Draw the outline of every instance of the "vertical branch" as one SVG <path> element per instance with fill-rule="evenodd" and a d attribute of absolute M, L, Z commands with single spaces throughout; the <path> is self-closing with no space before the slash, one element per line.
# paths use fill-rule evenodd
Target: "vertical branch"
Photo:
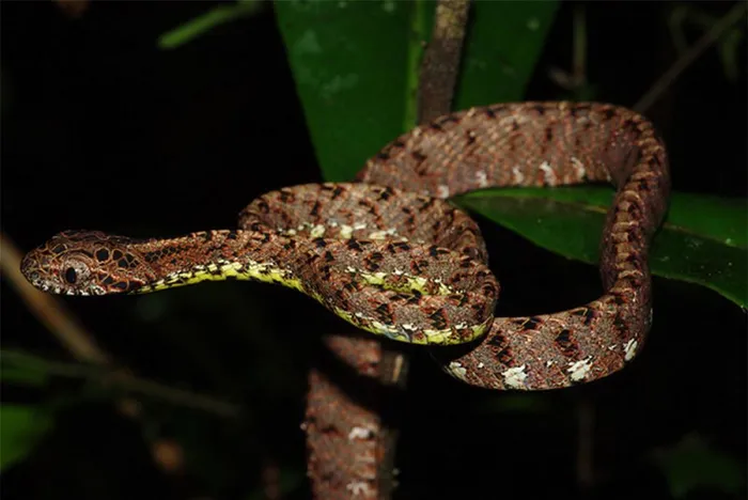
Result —
<path fill-rule="evenodd" d="M 310 371 L 306 416 L 302 427 L 307 435 L 308 457 L 308 474 L 315 499 L 339 499 L 346 498 L 386 500 L 391 497 L 396 485 L 394 467 L 397 431 L 391 419 L 382 418 L 385 414 L 391 417 L 394 396 L 405 386 L 409 362 L 405 354 L 376 339 L 339 335 L 328 335 L 323 339 L 330 352 L 356 372 L 355 379 L 345 384 L 316 368 Z M 460 58 L 470 4 L 469 0 L 440 0 L 437 7 L 432 39 L 426 51 L 421 69 L 418 91 L 418 122 L 423 123 L 449 112 L 460 64 Z M 368 391 L 367 398 L 355 397 L 354 392 Z M 370 382 L 376 382 L 373 390 Z"/>
<path fill-rule="evenodd" d="M 426 50 L 421 68 L 418 88 L 417 123 L 424 123 L 450 112 L 457 78 L 459 71 L 461 54 L 471 0 L 438 0 L 431 41 Z M 391 422 L 382 426 L 381 457 L 378 469 L 380 492 L 380 498 L 389 498 L 395 486 L 394 467 L 398 431 Z M 379 382 L 404 391 L 410 362 L 406 354 L 399 350 L 389 348 L 385 343 L 382 347 L 382 359 Z"/>
<path fill-rule="evenodd" d="M 470 2 L 469 0 L 439 0 L 436 9 L 436 14 L 432 37 L 425 54 L 420 77 L 418 104 L 418 123 L 428 122 L 451 111 L 451 106 L 456 82 L 460 66 L 461 51 L 465 34 Z"/>

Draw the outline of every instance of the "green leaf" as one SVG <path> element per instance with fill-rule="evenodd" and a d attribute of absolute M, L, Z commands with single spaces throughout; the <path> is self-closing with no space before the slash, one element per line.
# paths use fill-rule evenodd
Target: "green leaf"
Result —
<path fill-rule="evenodd" d="M 399 135 L 415 125 L 415 108 L 418 70 L 423 53 L 423 42 L 429 40 L 435 3 L 422 1 L 408 2 L 385 0 L 355 2 L 344 1 L 285 1 L 275 3 L 276 16 L 317 156 L 325 178 L 332 181 L 350 180 L 368 158 Z M 533 70 L 557 7 L 557 2 L 475 2 L 455 103 L 457 109 L 497 102 L 520 100 Z"/>
<path fill-rule="evenodd" d="M 657 453 L 655 460 L 662 470 L 668 482 L 672 496 L 676 498 L 683 498 L 691 491 L 697 488 L 704 488 L 720 490 L 726 493 L 738 494 L 744 486 L 744 472 L 745 466 L 733 458 L 721 452 L 715 450 L 697 436 L 684 438 L 674 449 Z"/>
<path fill-rule="evenodd" d="M 10 383 L 29 386 L 42 387 L 46 385 L 49 379 L 48 375 L 45 371 L 41 370 L 34 366 L 22 366 L 8 365 L 4 363 L 0 372 L 0 380 L 4 383 Z"/>
<path fill-rule="evenodd" d="M 655 275 L 701 284 L 716 291 L 742 307 L 748 307 L 748 284 L 744 278 L 748 273 L 745 229 L 748 225 L 748 215 L 745 200 L 726 199 L 682 193 L 672 193 L 670 208 L 667 220 L 655 238 L 650 256 L 650 268 Z M 537 188 L 489 190 L 471 193 L 454 200 L 462 206 L 480 213 L 490 219 L 520 234 L 534 243 L 569 258 L 595 264 L 598 260 L 600 239 L 605 213 L 612 199 L 613 189 L 593 187 L 569 187 L 550 189 Z"/>
<path fill-rule="evenodd" d="M 7 467 L 24 459 L 32 452 L 47 432 L 51 429 L 54 417 L 43 408 L 38 406 L 31 406 L 7 404 L 1 404 L 0 409 L 0 470 L 5 471 Z"/>
<path fill-rule="evenodd" d="M 160 36 L 157 42 L 158 47 L 163 50 L 168 50 L 177 48 L 187 43 L 220 25 L 228 23 L 253 14 L 258 10 L 262 3 L 257 0 L 243 0 L 232 6 L 223 5 L 216 7 L 176 28 L 167 32 Z"/>
<path fill-rule="evenodd" d="M 0 381 L 13 384 L 38 387 L 46 386 L 50 378 L 50 376 L 44 364 L 35 356 L 22 352 L 4 349 L 0 351 Z"/>

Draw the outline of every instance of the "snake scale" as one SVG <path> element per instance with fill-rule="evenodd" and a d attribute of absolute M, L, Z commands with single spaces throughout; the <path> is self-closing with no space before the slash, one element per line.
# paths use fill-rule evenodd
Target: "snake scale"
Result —
<path fill-rule="evenodd" d="M 24 256 L 22 272 L 34 286 L 50 293 L 77 295 L 150 292 L 207 280 L 245 279 L 276 283 L 302 291 L 356 327 L 399 341 L 433 345 L 431 352 L 449 374 L 471 385 L 495 389 L 537 390 L 559 388 L 598 379 L 619 370 L 640 351 L 652 321 L 650 274 L 647 261 L 649 244 L 666 211 L 670 182 L 665 146 L 648 120 L 629 109 L 600 103 L 529 102 L 498 104 L 450 114 L 400 136 L 369 160 L 354 183 L 311 184 L 284 188 L 258 197 L 240 213 L 239 229 L 203 231 L 176 238 L 138 240 L 92 231 L 65 231 Z M 590 303 L 565 311 L 527 317 L 493 317 L 500 286 L 488 266 L 487 252 L 478 226 L 468 215 L 443 200 L 451 196 L 488 187 L 570 185 L 591 182 L 610 182 L 618 189 L 602 232 L 600 266 L 604 295 Z M 437 345 L 467 344 L 460 352 Z"/>

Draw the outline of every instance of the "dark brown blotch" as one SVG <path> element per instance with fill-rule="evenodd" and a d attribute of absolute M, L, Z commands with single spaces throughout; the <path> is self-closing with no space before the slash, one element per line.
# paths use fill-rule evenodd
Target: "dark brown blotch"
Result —
<path fill-rule="evenodd" d="M 591 308 L 581 308 L 570 311 L 573 315 L 582 317 L 585 326 L 589 326 L 592 321 L 596 316 L 595 310 Z"/>
<path fill-rule="evenodd" d="M 414 150 L 410 153 L 412 158 L 418 162 L 419 164 L 426 160 L 427 156 L 419 151 L 418 150 Z"/>
<path fill-rule="evenodd" d="M 320 201 L 316 201 L 310 212 L 310 215 L 314 217 L 318 217 L 319 215 L 320 210 L 322 207 L 322 205 Z"/>
<path fill-rule="evenodd" d="M 386 187 L 380 192 L 379 199 L 385 201 L 389 200 L 394 193 L 395 192 L 391 189 L 392 188 Z"/>
<path fill-rule="evenodd" d="M 536 330 L 543 323 L 541 319 L 535 316 L 527 318 L 527 319 L 522 326 L 524 331 L 532 330 Z"/>
<path fill-rule="evenodd" d="M 614 109 L 610 108 L 605 108 L 607 109 L 603 110 L 602 114 L 605 120 L 610 120 L 615 117 L 617 113 Z"/>
<path fill-rule="evenodd" d="M 386 303 L 383 303 L 375 308 L 375 311 L 382 322 L 389 325 L 394 324 L 394 319 L 390 305 Z"/>
<path fill-rule="evenodd" d="M 437 329 L 443 329 L 447 327 L 447 319 L 445 313 L 443 309 L 438 309 L 429 315 L 429 319 L 433 327 Z"/>
<path fill-rule="evenodd" d="M 110 256 L 109 250 L 104 248 L 101 248 L 96 250 L 95 255 L 96 259 L 100 262 L 104 262 L 108 260 Z"/>
<path fill-rule="evenodd" d="M 289 203 L 294 201 L 295 200 L 295 196 L 293 192 L 286 190 L 281 190 L 279 194 L 279 196 L 280 200 L 284 203 Z"/>
<path fill-rule="evenodd" d="M 475 130 L 468 130 L 465 135 L 466 143 L 467 146 L 473 145 L 475 143 L 476 139 L 476 135 L 474 131 Z"/>
<path fill-rule="evenodd" d="M 545 106 L 541 104 L 532 105 L 530 109 L 536 113 L 540 116 L 544 116 L 547 110 Z"/>
<path fill-rule="evenodd" d="M 268 204 L 265 200 L 260 199 L 257 203 L 258 208 L 259 208 L 262 213 L 267 213 L 271 210 Z"/>
<path fill-rule="evenodd" d="M 561 351 L 564 355 L 568 357 L 572 357 L 576 353 L 577 349 L 576 344 L 572 341 L 571 336 L 571 331 L 567 329 L 564 329 L 556 336 L 555 341 Z"/>

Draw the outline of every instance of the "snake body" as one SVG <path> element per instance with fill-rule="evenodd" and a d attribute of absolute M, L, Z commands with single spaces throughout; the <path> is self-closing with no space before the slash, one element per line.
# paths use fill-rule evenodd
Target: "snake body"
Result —
<path fill-rule="evenodd" d="M 55 236 L 23 258 L 22 272 L 33 285 L 47 292 L 74 295 L 150 292 L 215 279 L 249 279 L 281 284 L 311 296 L 340 317 L 362 329 L 403 342 L 435 345 L 466 344 L 460 351 L 435 347 L 431 351 L 447 372 L 469 384 L 496 389 L 532 390 L 558 388 L 601 378 L 622 368 L 641 348 L 651 324 L 651 279 L 647 263 L 648 245 L 666 210 L 669 184 L 666 150 L 649 120 L 625 108 L 595 103 L 532 102 L 496 105 L 450 114 L 400 136 L 367 162 L 354 183 L 311 184 L 284 188 L 258 197 L 240 213 L 239 229 L 206 231 L 170 239 L 138 240 L 91 231 L 66 231 Z M 500 287 L 487 265 L 487 252 L 479 229 L 469 216 L 442 199 L 481 188 L 508 186 L 551 186 L 608 181 L 618 189 L 602 232 L 600 267 L 605 294 L 598 299 L 575 309 L 530 317 L 494 318 L 493 313 Z"/>

